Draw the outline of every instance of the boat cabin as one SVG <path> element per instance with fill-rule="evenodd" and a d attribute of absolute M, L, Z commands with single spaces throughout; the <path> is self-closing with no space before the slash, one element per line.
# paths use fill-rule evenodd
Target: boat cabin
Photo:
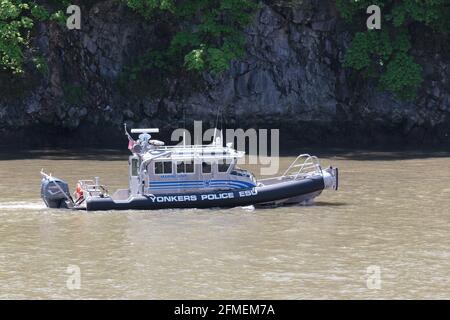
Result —
<path fill-rule="evenodd" d="M 131 195 L 150 195 L 225 190 L 247 189 L 255 187 L 256 180 L 252 173 L 237 166 L 237 161 L 244 156 L 244 152 L 234 150 L 231 143 L 224 147 L 221 138 L 217 138 L 211 145 L 188 145 L 166 146 L 159 140 L 150 140 L 149 132 L 158 132 L 157 129 L 133 129 L 131 133 L 142 133 L 131 149 L 133 155 L 129 157 L 129 191 Z"/>

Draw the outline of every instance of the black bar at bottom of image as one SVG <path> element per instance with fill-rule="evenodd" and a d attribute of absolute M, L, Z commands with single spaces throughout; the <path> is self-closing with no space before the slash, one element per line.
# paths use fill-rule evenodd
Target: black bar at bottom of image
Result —
<path fill-rule="evenodd" d="M 147 301 L 115 300 L 101 301 L 95 300 L 83 301 L 79 300 L 75 301 L 45 301 L 1 301 L 0 306 L 4 312 L 10 311 L 16 316 L 22 313 L 37 315 L 41 314 L 47 317 L 53 315 L 59 319 L 64 315 L 68 315 L 72 318 L 78 317 L 82 318 L 97 313 L 103 316 L 112 315 L 116 318 L 132 319 L 137 317 L 144 319 L 237 319 L 291 319 L 303 317 L 309 314 L 315 316 L 329 316 L 334 317 L 338 316 L 373 317 L 384 317 L 392 312 L 386 308 L 399 308 L 404 316 L 408 313 L 416 315 L 423 311 L 436 310 L 438 306 L 444 306 L 436 301 L 365 301 L 354 300 L 348 301 L 328 300 L 324 301 L 320 300 L 151 300 Z M 448 307 L 447 300 L 444 307 Z"/>

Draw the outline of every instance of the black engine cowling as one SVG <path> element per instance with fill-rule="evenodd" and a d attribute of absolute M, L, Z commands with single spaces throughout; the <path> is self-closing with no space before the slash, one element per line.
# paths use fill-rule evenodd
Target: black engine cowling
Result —
<path fill-rule="evenodd" d="M 41 197 L 45 203 L 49 208 L 67 208 L 66 202 L 70 196 L 69 188 L 67 183 L 57 178 L 49 177 L 44 177 L 41 182 Z"/>

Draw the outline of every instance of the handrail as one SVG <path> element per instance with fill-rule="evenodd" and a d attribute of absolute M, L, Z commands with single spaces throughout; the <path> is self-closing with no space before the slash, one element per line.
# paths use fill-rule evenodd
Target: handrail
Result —
<path fill-rule="evenodd" d="M 227 146 L 221 146 L 210 144 L 206 144 L 208 145 L 172 145 L 158 146 L 154 149 L 152 150 L 161 150 L 159 151 L 166 150 L 178 149 L 181 151 L 186 150 L 184 151 L 195 150 L 203 150 L 212 151 L 216 150 L 225 151 L 230 151 L 228 150 L 237 151 Z"/>
<path fill-rule="evenodd" d="M 282 178 L 292 176 L 295 181 L 300 175 L 317 174 L 322 174 L 322 170 L 318 159 L 316 156 L 312 156 L 308 154 L 300 154 L 291 164 L 285 171 L 282 176 Z M 296 168 L 300 168 L 297 171 Z"/>
<path fill-rule="evenodd" d="M 79 180 L 79 182 L 81 186 L 82 189 L 88 192 L 104 192 L 102 193 L 107 194 L 109 193 L 108 190 L 105 185 L 98 184 L 93 180 Z"/>
<path fill-rule="evenodd" d="M 207 147 L 199 145 L 185 146 L 166 146 L 158 147 L 149 151 L 157 151 L 162 153 L 156 155 L 152 154 L 150 158 L 144 160 L 151 160 L 158 158 L 173 160 L 178 160 L 198 158 L 211 159 L 225 159 L 242 158 L 245 154 L 245 152 L 226 147 Z M 142 153 L 145 157 L 148 153 Z"/>

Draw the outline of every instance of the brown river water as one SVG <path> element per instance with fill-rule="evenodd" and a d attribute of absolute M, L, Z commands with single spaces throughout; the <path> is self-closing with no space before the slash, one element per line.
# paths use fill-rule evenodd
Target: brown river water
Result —
<path fill-rule="evenodd" d="M 44 168 L 68 182 L 72 192 L 77 179 L 97 176 L 113 190 L 127 185 L 127 155 L 114 152 L 100 152 L 102 156 L 92 151 L 40 151 L 24 153 L 10 153 L 1 151 L 0 159 L 0 299 L 117 299 L 334 299 L 439 298 L 450 299 L 450 154 L 435 152 L 367 152 L 345 151 L 320 153 L 323 166 L 332 165 L 340 167 L 340 191 L 325 191 L 313 205 L 262 209 L 243 208 L 223 209 L 104 212 L 77 212 L 46 209 L 39 197 L 40 169 Z M 74 266 L 79 268 L 79 287 L 74 288 L 67 284 Z M 281 168 L 286 168 L 294 157 L 281 157 Z"/>

